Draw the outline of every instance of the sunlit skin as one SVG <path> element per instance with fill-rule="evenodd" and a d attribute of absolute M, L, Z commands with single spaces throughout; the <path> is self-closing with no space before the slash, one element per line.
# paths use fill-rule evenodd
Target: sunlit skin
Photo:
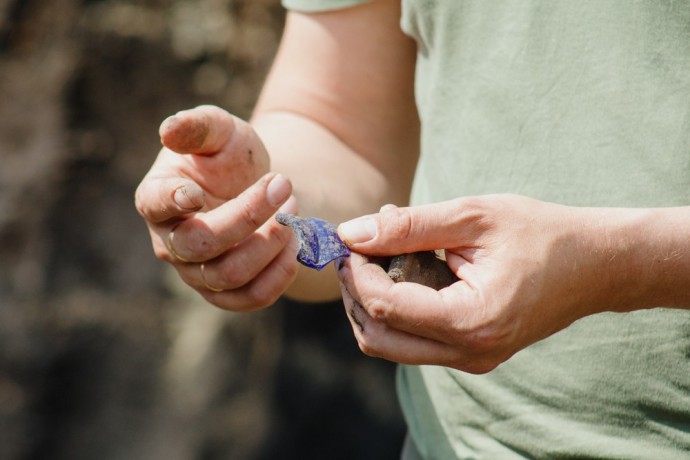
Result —
<path fill-rule="evenodd" d="M 306 301 L 326 300 L 341 295 L 356 338 L 365 353 L 402 363 L 439 364 L 476 373 L 488 372 L 521 349 L 564 328 L 580 318 L 604 311 L 624 312 L 660 306 L 690 308 L 690 208 L 628 209 L 575 208 L 513 195 L 461 197 L 445 202 L 409 208 L 407 201 L 418 156 L 419 122 L 414 102 L 415 43 L 399 29 L 400 2 L 384 0 L 331 13 L 309 14 L 289 13 L 283 41 L 251 121 L 243 121 L 218 108 L 206 106 L 182 112 L 162 124 L 160 134 L 164 147 L 136 193 L 136 207 L 149 225 L 155 255 L 175 266 L 181 278 L 213 304 L 229 310 L 246 311 L 269 306 L 283 294 Z M 292 232 L 272 219 L 277 210 L 341 222 L 359 218 L 354 224 L 340 226 L 340 235 L 356 253 L 322 272 L 299 267 L 295 259 L 296 245 Z M 394 284 L 381 268 L 358 255 L 391 255 L 431 249 L 445 249 L 447 262 L 461 281 L 439 291 L 411 283 Z M 169 243 L 172 230 L 174 254 Z"/>

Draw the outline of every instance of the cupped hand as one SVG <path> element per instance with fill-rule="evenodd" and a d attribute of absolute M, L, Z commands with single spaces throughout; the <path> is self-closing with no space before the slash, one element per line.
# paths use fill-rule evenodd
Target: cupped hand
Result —
<path fill-rule="evenodd" d="M 163 122 L 159 131 L 163 147 L 151 169 L 138 187 L 135 198 L 136 206 L 149 228 L 155 256 L 172 263 L 184 281 L 198 291 L 211 303 L 230 310 L 251 310 L 271 305 L 292 282 L 296 275 L 295 246 L 291 232 L 270 218 L 281 208 L 288 212 L 296 212 L 296 206 L 290 182 L 281 175 L 269 172 L 269 156 L 262 142 L 248 123 L 214 106 L 201 106 L 174 115 Z"/>
<path fill-rule="evenodd" d="M 360 348 L 367 354 L 402 363 L 442 365 L 474 373 L 488 372 L 523 348 L 564 328 L 579 318 L 603 309 L 604 300 L 614 300 L 607 293 L 606 270 L 600 270 L 609 256 L 590 237 L 596 232 L 591 224 L 602 216 L 589 214 L 585 208 L 572 208 L 512 195 L 497 195 L 457 199 L 433 205 L 405 208 L 386 207 L 379 213 L 342 224 L 338 232 L 355 252 L 349 259 L 342 259 L 337 266 L 344 303 Z M 419 251 L 443 249 L 449 266 L 460 280 L 438 291 L 415 283 L 394 283 L 371 256 L 387 256 Z"/>

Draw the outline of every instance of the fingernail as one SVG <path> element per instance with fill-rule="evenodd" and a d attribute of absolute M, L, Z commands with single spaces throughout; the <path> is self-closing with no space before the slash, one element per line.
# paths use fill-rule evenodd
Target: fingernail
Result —
<path fill-rule="evenodd" d="M 375 237 L 377 232 L 376 222 L 371 218 L 360 218 L 340 224 L 338 228 L 338 233 L 347 246 L 355 244 L 367 242 Z"/>
<path fill-rule="evenodd" d="M 345 258 L 341 257 L 342 258 L 338 258 L 335 262 L 335 264 L 337 271 L 341 271 L 344 267 L 345 263 Z"/>
<path fill-rule="evenodd" d="M 175 190 L 174 196 L 173 198 L 176 204 L 181 208 L 187 210 L 195 210 L 200 208 L 203 206 L 204 198 L 203 190 L 196 187 L 182 186 Z"/>
<path fill-rule="evenodd" d="M 278 206 L 290 196 L 292 189 L 290 182 L 280 174 L 277 174 L 270 182 L 267 188 L 267 201 L 273 206 Z"/>

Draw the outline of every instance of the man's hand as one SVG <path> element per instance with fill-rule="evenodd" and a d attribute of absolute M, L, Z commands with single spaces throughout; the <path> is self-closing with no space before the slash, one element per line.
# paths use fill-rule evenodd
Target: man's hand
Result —
<path fill-rule="evenodd" d="M 338 232 L 354 251 L 371 256 L 383 256 L 444 248 L 448 265 L 460 280 L 438 291 L 415 283 L 394 283 L 380 266 L 355 253 L 351 258 L 340 261 L 338 270 L 345 306 L 361 349 L 368 354 L 403 363 L 443 365 L 474 373 L 488 372 L 523 348 L 564 328 L 579 318 L 610 308 L 625 310 L 634 307 L 636 265 L 631 263 L 631 240 L 622 236 L 630 233 L 640 213 L 632 211 L 566 207 L 511 195 L 501 195 L 459 199 L 432 205 L 408 208 L 386 207 L 379 213 L 342 224 Z"/>
<path fill-rule="evenodd" d="M 271 305 L 295 278 L 297 270 L 291 232 L 277 223 L 271 218 L 281 206 L 288 212 L 296 211 L 290 182 L 281 175 L 269 173 L 269 157 L 263 144 L 249 124 L 216 107 L 203 106 L 174 115 L 164 121 L 159 131 L 164 146 L 151 169 L 137 189 L 135 205 L 149 227 L 155 254 L 174 265 L 183 280 L 198 291 L 211 303 L 230 310 L 250 310 Z"/>

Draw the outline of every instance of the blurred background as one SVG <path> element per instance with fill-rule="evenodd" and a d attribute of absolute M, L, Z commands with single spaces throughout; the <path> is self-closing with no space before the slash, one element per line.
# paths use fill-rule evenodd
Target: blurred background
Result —
<path fill-rule="evenodd" d="M 233 314 L 212 307 L 178 282 L 166 265 L 154 258 L 145 226 L 133 208 L 133 192 L 159 150 L 158 125 L 168 114 L 203 103 L 216 104 L 247 118 L 279 40 L 284 14 L 278 0 L 0 0 L 0 459 L 396 459 L 405 433 L 394 392 L 394 365 L 360 354 L 340 304 L 304 305 L 283 301 L 272 308 L 252 314 Z"/>

